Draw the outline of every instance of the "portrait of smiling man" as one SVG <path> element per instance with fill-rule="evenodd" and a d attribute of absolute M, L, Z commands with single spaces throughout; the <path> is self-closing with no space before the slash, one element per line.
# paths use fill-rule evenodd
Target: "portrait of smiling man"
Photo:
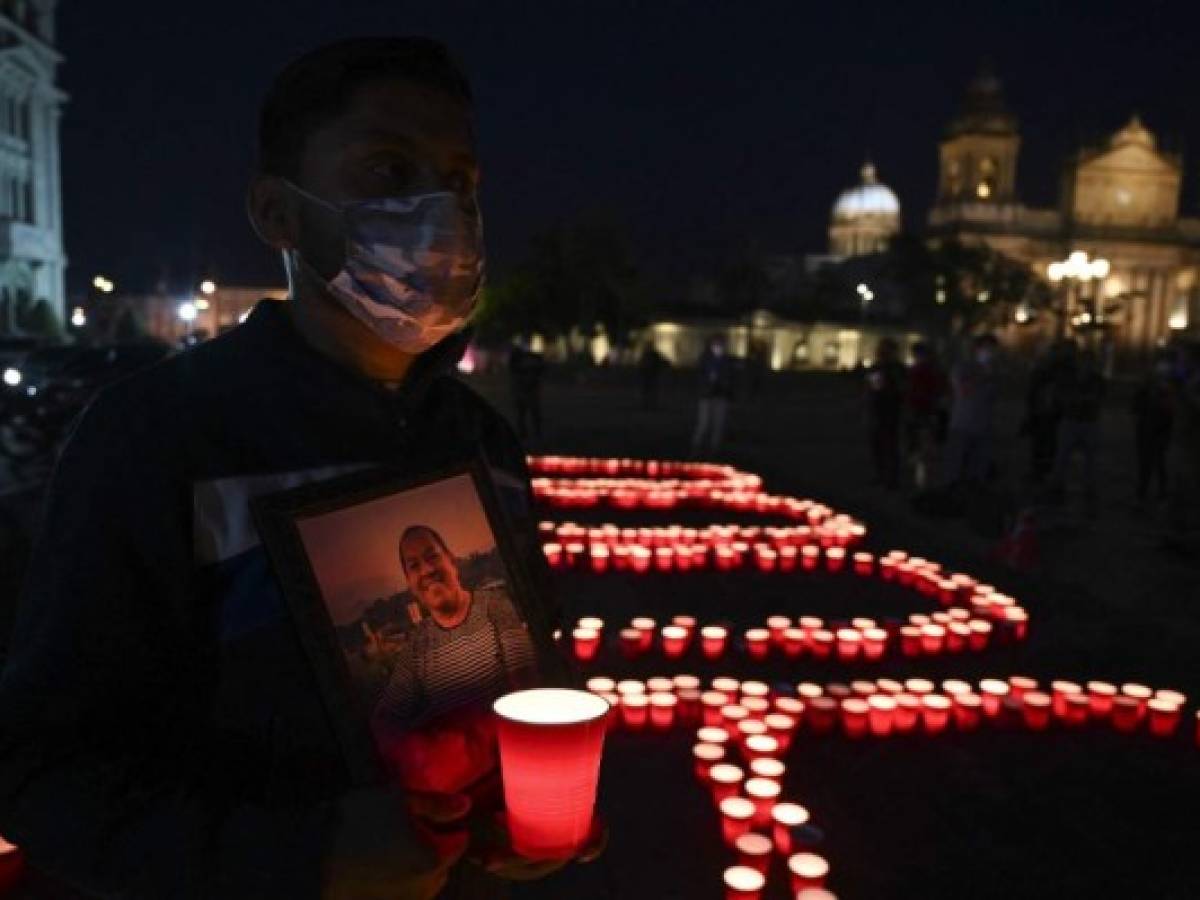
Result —
<path fill-rule="evenodd" d="M 25 848 L 34 881 L 56 896 L 149 898 L 238 897 L 407 898 L 501 896 L 504 879 L 538 877 L 556 866 L 494 857 L 485 878 L 461 878 L 471 801 L 459 795 L 407 797 L 396 785 L 351 788 L 310 670 L 250 517 L 251 498 L 377 464 L 414 474 L 480 456 L 491 470 L 520 551 L 537 561 L 524 452 L 505 420 L 452 375 L 482 283 L 484 258 L 471 94 L 466 79 L 440 44 L 423 38 L 363 38 L 332 43 L 304 55 L 278 74 L 260 107 L 257 168 L 246 198 L 253 229 L 281 259 L 290 290 L 285 302 L 262 301 L 242 326 L 102 391 L 79 420 L 56 468 L 0 686 L 0 833 Z M 453 619 L 454 577 L 443 571 L 421 589 L 445 620 Z M 433 846 L 422 838 L 422 822 L 457 836 Z"/>

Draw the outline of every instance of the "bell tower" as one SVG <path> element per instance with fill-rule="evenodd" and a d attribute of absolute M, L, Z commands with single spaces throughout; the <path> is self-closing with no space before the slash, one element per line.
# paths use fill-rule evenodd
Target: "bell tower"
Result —
<path fill-rule="evenodd" d="M 938 204 L 977 204 L 1000 205 L 1015 202 L 1016 165 L 1020 139 L 1016 117 L 1007 110 L 999 81 L 985 66 L 969 85 L 960 113 L 948 124 L 940 148 Z"/>

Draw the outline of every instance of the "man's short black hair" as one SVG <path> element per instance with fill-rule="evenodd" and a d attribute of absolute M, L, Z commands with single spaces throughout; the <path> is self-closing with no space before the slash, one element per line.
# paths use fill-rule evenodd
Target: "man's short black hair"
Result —
<path fill-rule="evenodd" d="M 454 560 L 454 555 L 450 550 L 446 542 L 439 532 L 427 525 L 414 525 L 408 527 L 402 532 L 397 546 L 402 568 L 407 574 L 407 568 L 401 548 L 406 540 L 410 537 L 418 535 L 424 535 L 437 544 L 448 557 Z"/>
<path fill-rule="evenodd" d="M 384 79 L 399 79 L 440 90 L 468 105 L 472 102 L 469 82 L 444 45 L 434 40 L 418 37 L 364 37 L 344 40 L 322 46 L 293 61 L 276 76 L 264 99 L 260 113 L 258 141 L 258 166 L 261 173 L 295 178 L 305 143 L 312 133 L 345 111 L 355 91 L 367 83 Z"/>

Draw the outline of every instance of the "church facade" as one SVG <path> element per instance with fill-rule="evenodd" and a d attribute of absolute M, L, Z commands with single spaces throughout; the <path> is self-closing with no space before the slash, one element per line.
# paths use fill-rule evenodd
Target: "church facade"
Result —
<path fill-rule="evenodd" d="M 1054 314 L 1013 324 L 1014 335 L 1022 331 L 1045 338 L 1055 334 L 1100 340 L 1120 361 L 1140 361 L 1179 332 L 1194 332 L 1200 320 L 1200 219 L 1179 215 L 1183 168 L 1180 156 L 1161 150 L 1154 134 L 1135 116 L 1101 146 L 1080 149 L 1065 165 L 1057 208 L 1032 208 L 1020 203 L 1016 177 L 1021 139 L 1016 116 L 1007 109 L 998 79 L 984 73 L 970 84 L 962 110 L 948 125 L 939 148 L 939 179 L 936 199 L 928 217 L 928 236 L 933 241 L 955 239 L 965 243 L 981 242 L 1032 267 L 1043 278 L 1049 278 L 1050 266 L 1074 255 L 1107 262 L 1081 278 L 1058 278 Z"/>
<path fill-rule="evenodd" d="M 0 335 L 19 333 L 36 322 L 44 325 L 50 315 L 60 323 L 64 318 L 66 261 L 63 240 L 59 145 L 59 117 L 66 96 L 56 86 L 56 71 L 63 58 L 55 49 L 54 17 L 56 0 L 0 0 Z"/>

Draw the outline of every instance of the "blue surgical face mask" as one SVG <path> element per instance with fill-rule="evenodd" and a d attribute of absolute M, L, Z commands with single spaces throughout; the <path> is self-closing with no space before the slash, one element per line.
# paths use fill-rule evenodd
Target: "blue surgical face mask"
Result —
<path fill-rule="evenodd" d="M 331 295 L 382 339 L 406 352 L 420 353 L 463 326 L 475 308 L 483 281 L 484 259 L 481 215 L 463 209 L 460 195 L 447 191 L 334 203 L 321 199 L 286 181 L 290 188 L 305 198 L 339 214 L 346 240 L 343 268 L 325 284 Z M 301 256 L 300 261 L 316 278 L 321 278 Z"/>

